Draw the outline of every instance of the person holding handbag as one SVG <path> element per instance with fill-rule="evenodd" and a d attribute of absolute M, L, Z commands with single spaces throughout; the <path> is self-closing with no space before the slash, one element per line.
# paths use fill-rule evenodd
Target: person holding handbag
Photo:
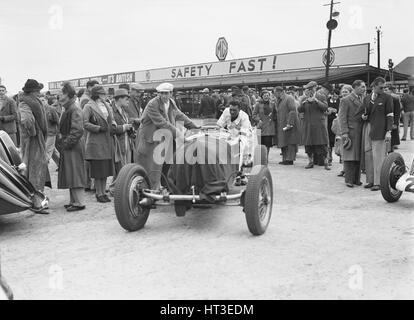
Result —
<path fill-rule="evenodd" d="M 95 178 L 96 195 L 97 201 L 103 203 L 111 201 L 105 193 L 107 178 L 114 175 L 114 149 L 113 138 L 115 122 L 114 123 L 112 110 L 106 101 L 107 94 L 104 87 L 96 84 L 91 90 L 91 99 L 85 106 L 83 110 L 84 127 L 86 134 L 85 158 L 90 164 L 90 168 L 91 178 Z"/>

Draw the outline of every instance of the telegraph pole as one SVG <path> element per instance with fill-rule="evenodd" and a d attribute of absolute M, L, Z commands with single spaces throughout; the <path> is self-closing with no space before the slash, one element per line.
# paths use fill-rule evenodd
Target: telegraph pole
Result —
<path fill-rule="evenodd" d="M 381 48 L 380 44 L 381 34 L 382 36 L 381 26 L 377 27 L 376 26 L 377 39 L 376 37 L 377 47 L 377 56 L 378 62 L 377 62 L 379 70 L 381 68 L 380 57 L 380 52 Z"/>
<path fill-rule="evenodd" d="M 337 21 L 333 19 L 333 8 L 334 4 L 339 4 L 341 2 L 336 2 L 334 3 L 334 0 L 331 0 L 330 4 L 326 4 L 323 6 L 330 6 L 330 11 L 329 20 L 327 24 L 327 27 L 329 31 L 328 34 L 328 43 L 326 57 L 326 64 L 325 79 L 327 83 L 329 79 L 329 70 L 331 62 L 330 63 L 331 57 L 331 46 L 332 30 L 334 30 L 337 26 L 338 25 Z"/>

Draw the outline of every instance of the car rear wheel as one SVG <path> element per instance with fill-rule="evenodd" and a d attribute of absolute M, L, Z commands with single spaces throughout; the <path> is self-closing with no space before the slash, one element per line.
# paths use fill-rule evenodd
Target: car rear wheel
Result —
<path fill-rule="evenodd" d="M 403 192 L 396 189 L 396 184 L 399 179 L 406 171 L 404 160 L 399 153 L 390 153 L 386 158 L 383 163 L 381 170 L 380 181 L 381 192 L 384 199 L 388 202 L 394 202 L 398 201 Z"/>
<path fill-rule="evenodd" d="M 138 203 L 143 199 L 142 194 L 142 190 L 151 188 L 149 179 L 145 169 L 136 164 L 128 164 L 122 168 L 116 180 L 114 196 L 115 213 L 119 223 L 126 231 L 136 231 L 144 227 L 149 215 L 150 209 L 151 208 L 142 206 Z"/>
<path fill-rule="evenodd" d="M 255 166 L 253 169 L 245 191 L 244 208 L 245 216 L 249 231 L 254 235 L 261 235 L 265 233 L 271 218 L 273 201 L 273 187 L 272 178 L 269 169 L 264 166 Z"/>

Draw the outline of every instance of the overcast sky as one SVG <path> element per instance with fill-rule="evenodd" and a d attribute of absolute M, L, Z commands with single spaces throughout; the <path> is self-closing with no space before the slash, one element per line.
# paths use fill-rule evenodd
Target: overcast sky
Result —
<path fill-rule="evenodd" d="M 112 73 L 216 61 L 215 45 L 219 36 L 224 36 L 230 45 L 227 59 L 233 59 L 322 48 L 327 46 L 327 34 L 326 23 L 329 17 L 329 7 L 322 6 L 330 0 L 215 0 L 211 1 L 185 0 L 45 0 L 0 0 L 0 75 L 10 94 L 20 90 L 27 78 L 34 78 L 48 86 L 46 82 Z M 381 0 L 339 0 L 335 8 L 340 12 L 338 28 L 333 32 L 332 45 L 337 46 L 369 42 L 374 49 L 375 26 L 382 25 L 382 67 L 386 69 L 388 58 L 392 58 L 396 64 L 408 56 L 414 55 L 412 16 L 414 9 L 414 0 L 387 1 Z M 371 65 L 376 65 L 376 48 L 371 56 Z"/>

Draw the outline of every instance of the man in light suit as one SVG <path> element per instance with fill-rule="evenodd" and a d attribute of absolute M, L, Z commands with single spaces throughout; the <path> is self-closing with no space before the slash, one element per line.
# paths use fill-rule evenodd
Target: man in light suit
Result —
<path fill-rule="evenodd" d="M 141 119 L 141 125 L 138 134 L 137 152 L 135 162 L 143 167 L 148 173 L 152 189 L 159 189 L 161 182 L 161 173 L 164 165 L 157 158 L 155 152 L 158 145 L 164 142 L 157 140 L 157 136 L 166 133 L 171 133 L 171 138 L 176 138 L 178 131 L 176 124 L 177 121 L 182 121 L 187 129 L 200 128 L 195 124 L 183 113 L 179 110 L 172 98 L 173 85 L 168 83 L 162 83 L 157 88 L 158 96 L 149 101 L 143 112 Z M 173 141 L 166 141 L 166 148 L 172 147 Z M 168 130 L 163 132 L 160 129 Z"/>
<path fill-rule="evenodd" d="M 391 139 L 391 134 L 394 118 L 392 97 L 384 92 L 386 80 L 381 77 L 377 77 L 372 84 L 372 93 L 366 96 L 358 113 L 362 113 L 362 118 L 365 122 L 363 130 L 362 145 L 362 160 L 365 161 L 365 166 L 367 183 L 364 187 L 376 191 L 380 190 L 380 175 L 382 164 L 386 155 L 386 139 Z"/>

